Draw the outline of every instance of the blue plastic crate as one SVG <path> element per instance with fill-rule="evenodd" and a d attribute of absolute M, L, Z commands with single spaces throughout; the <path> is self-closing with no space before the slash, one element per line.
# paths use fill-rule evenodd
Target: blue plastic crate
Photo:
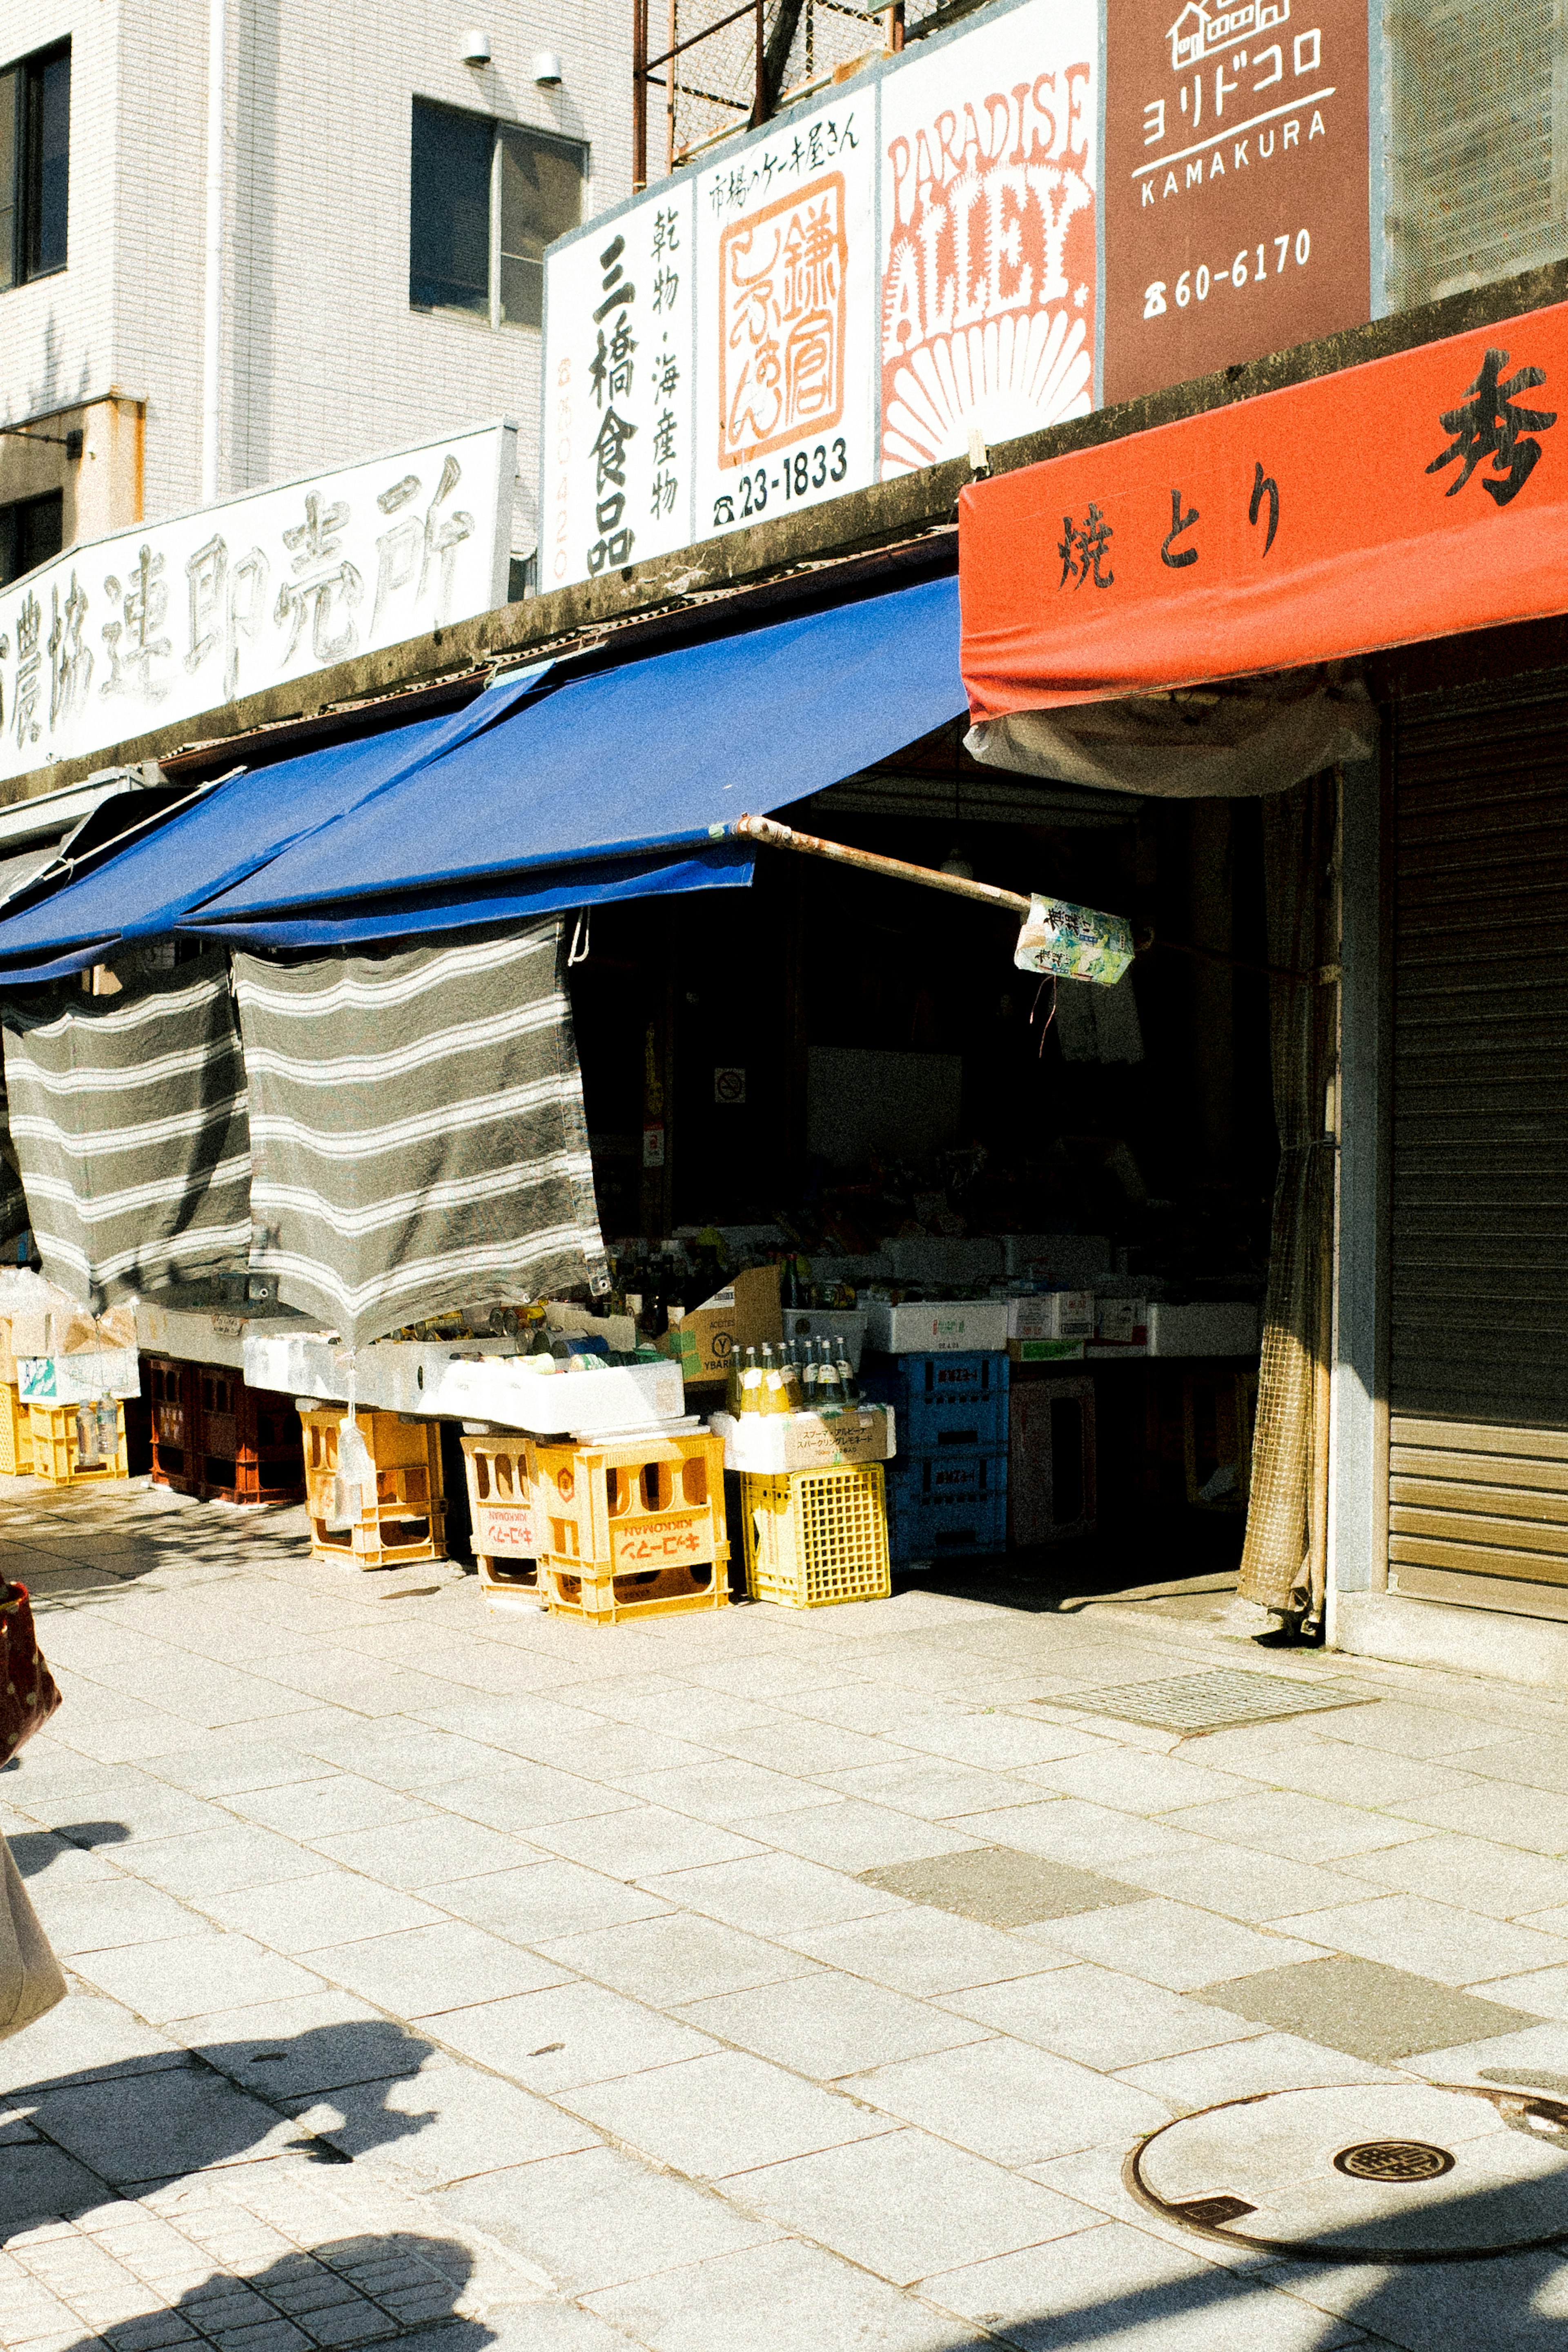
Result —
<path fill-rule="evenodd" d="M 1005 1451 L 1008 1441 L 1008 1359 L 1003 1354 L 975 1352 L 900 1357 L 864 1374 L 861 1386 L 869 1398 L 896 1407 L 900 1452 L 912 1454 L 946 1447 L 985 1452 Z"/>
<path fill-rule="evenodd" d="M 887 1487 L 890 1555 L 895 1567 L 917 1560 L 1002 1552 L 1005 1546 L 1007 1457 L 1005 1453 L 931 1449 L 889 1465 Z"/>

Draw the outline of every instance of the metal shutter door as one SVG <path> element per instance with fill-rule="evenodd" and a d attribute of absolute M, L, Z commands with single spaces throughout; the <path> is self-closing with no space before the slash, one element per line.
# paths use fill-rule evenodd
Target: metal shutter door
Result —
<path fill-rule="evenodd" d="M 1568 676 L 1556 672 L 1535 692 L 1495 689 L 1407 700 L 1396 711 L 1394 840 L 1394 1015 L 1390 1346 L 1390 1582 L 1405 1592 L 1568 1615 Z"/>

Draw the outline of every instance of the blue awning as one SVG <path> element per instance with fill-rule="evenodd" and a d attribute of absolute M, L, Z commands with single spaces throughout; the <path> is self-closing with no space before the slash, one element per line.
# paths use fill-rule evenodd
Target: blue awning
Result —
<path fill-rule="evenodd" d="M 458 713 L 357 740 L 225 781 L 145 838 L 41 903 L 0 923 L 0 982 L 16 985 L 63 976 L 103 960 L 126 942 L 169 937 L 190 910 L 215 892 L 243 879 L 290 844 L 419 768 L 432 769 L 455 748 L 501 720 L 542 680 L 549 665 L 508 675 Z"/>
<path fill-rule="evenodd" d="M 148 938 L 155 928 L 276 948 L 342 945 L 506 919 L 561 908 L 749 882 L 753 851 L 728 835 L 736 816 L 778 810 L 877 762 L 963 712 L 956 581 L 949 577 L 574 679 L 557 667 L 543 691 L 455 740 L 415 744 L 423 729 L 401 730 L 408 756 L 348 790 L 340 770 L 353 753 L 386 752 L 396 737 L 321 753 L 225 787 L 145 846 L 151 855 L 198 814 L 215 818 L 242 783 L 306 792 L 306 772 L 322 762 L 335 774 L 314 822 L 276 825 L 268 848 L 237 860 L 233 846 L 203 835 L 210 864 L 203 888 L 188 836 L 177 869 L 110 922 L 114 882 L 127 857 L 33 912 L 26 939 L 0 922 L 0 981 L 50 975 L 16 968 L 25 956 L 67 956 L 51 971 L 100 960 L 114 939 Z"/>

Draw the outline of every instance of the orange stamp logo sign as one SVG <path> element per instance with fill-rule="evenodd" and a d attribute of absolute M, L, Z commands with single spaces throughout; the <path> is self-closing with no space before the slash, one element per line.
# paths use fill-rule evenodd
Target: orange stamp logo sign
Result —
<path fill-rule="evenodd" d="M 847 259 L 844 176 L 836 171 L 726 228 L 720 238 L 720 466 L 744 467 L 761 455 L 837 424 L 843 415 Z"/>

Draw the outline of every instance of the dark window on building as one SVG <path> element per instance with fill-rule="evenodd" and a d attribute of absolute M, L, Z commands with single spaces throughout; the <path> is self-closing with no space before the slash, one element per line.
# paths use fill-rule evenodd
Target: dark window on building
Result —
<path fill-rule="evenodd" d="M 0 587 L 5 586 L 62 551 L 63 542 L 63 495 L 58 489 L 31 499 L 0 505 Z"/>
<path fill-rule="evenodd" d="M 580 224 L 587 152 L 579 145 L 418 99 L 413 101 L 410 241 L 410 303 L 418 310 L 460 311 L 499 324 L 538 326 L 542 322 L 542 254 L 550 241 Z"/>
<path fill-rule="evenodd" d="M 63 269 L 68 262 L 70 51 L 68 42 L 0 70 L 0 289 Z"/>

